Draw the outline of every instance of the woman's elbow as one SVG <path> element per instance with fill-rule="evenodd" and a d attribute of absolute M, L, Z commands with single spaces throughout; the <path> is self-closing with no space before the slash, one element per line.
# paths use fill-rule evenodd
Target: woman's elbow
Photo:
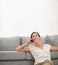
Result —
<path fill-rule="evenodd" d="M 18 51 L 17 47 L 15 50 Z"/>
<path fill-rule="evenodd" d="M 16 48 L 16 51 L 20 51 L 20 49 Z"/>

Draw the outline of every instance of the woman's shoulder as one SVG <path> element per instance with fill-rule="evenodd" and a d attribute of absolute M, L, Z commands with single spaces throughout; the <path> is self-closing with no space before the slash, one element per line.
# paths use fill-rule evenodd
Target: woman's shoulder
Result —
<path fill-rule="evenodd" d="M 49 44 L 44 44 L 44 48 L 46 49 L 50 49 L 51 45 Z"/>
<path fill-rule="evenodd" d="M 52 46 L 49 44 L 44 44 L 44 46 Z"/>
<path fill-rule="evenodd" d="M 49 44 L 45 44 L 42 46 L 47 47 L 51 47 L 51 45 Z"/>

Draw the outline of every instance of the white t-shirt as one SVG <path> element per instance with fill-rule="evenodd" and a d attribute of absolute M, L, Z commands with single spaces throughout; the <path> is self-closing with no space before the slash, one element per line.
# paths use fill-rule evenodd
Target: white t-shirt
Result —
<path fill-rule="evenodd" d="M 52 47 L 48 44 L 44 44 L 43 47 L 43 49 L 36 47 L 34 43 L 32 43 L 27 47 L 29 48 L 31 53 L 35 59 L 35 64 L 42 62 L 43 62 L 47 59 L 51 61 L 50 51 L 50 47 Z"/>

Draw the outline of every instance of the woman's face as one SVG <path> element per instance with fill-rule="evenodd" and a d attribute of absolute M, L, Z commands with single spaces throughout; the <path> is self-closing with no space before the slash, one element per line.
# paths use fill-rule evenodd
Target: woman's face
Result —
<path fill-rule="evenodd" d="M 40 38 L 37 33 L 33 33 L 32 37 L 33 41 L 40 41 Z"/>

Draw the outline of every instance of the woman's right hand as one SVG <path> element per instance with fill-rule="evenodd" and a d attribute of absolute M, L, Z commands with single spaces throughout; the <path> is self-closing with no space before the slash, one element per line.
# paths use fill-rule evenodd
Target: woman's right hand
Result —
<path fill-rule="evenodd" d="M 28 45 L 29 44 L 33 42 L 33 39 L 31 37 L 28 41 Z"/>
<path fill-rule="evenodd" d="M 31 43 L 32 43 L 31 40 L 33 39 L 30 39 L 23 44 L 17 47 L 16 50 L 20 50 L 24 48 Z"/>

